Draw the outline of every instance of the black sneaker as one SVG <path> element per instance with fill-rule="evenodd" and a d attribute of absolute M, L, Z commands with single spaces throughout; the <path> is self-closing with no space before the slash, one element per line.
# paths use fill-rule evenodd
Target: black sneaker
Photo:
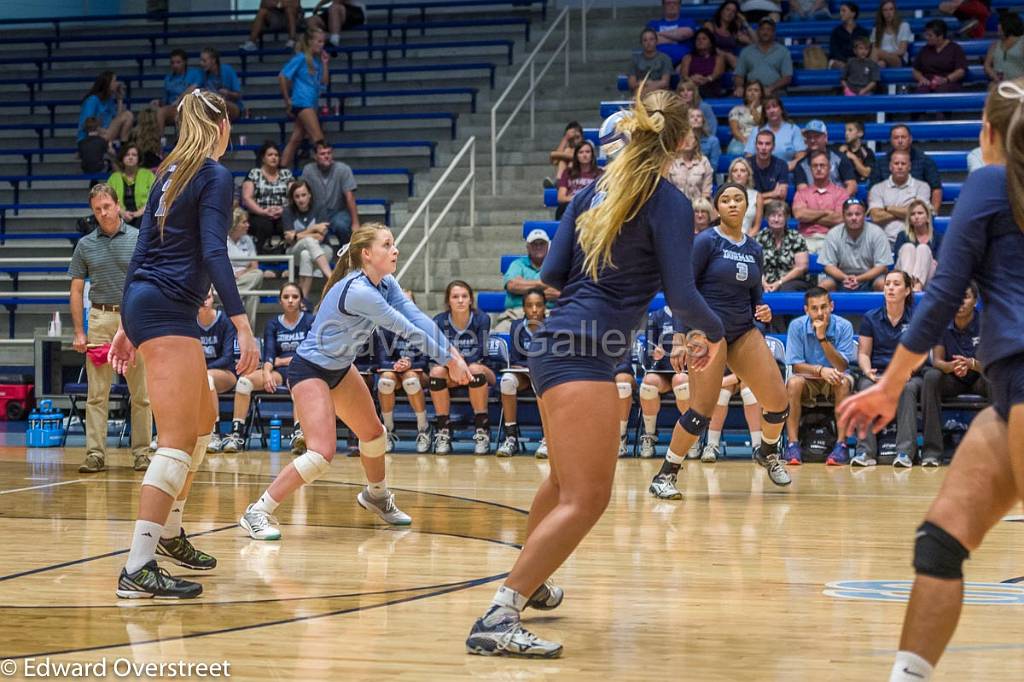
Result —
<path fill-rule="evenodd" d="M 200 584 L 179 578 L 172 577 L 166 570 L 158 567 L 155 559 L 130 575 L 123 568 L 118 581 L 116 593 L 119 598 L 126 599 L 144 599 L 148 598 L 169 599 L 185 599 L 198 597 L 202 592 L 202 588 Z"/>
<path fill-rule="evenodd" d="M 194 570 L 210 570 L 216 567 L 217 559 L 197 549 L 189 541 L 182 528 L 178 537 L 169 539 L 160 538 L 156 551 L 157 556 L 166 557 L 179 566 Z"/>

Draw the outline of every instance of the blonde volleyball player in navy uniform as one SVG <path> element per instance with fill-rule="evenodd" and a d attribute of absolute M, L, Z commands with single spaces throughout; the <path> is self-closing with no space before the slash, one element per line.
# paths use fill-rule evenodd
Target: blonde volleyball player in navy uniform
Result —
<path fill-rule="evenodd" d="M 721 185 L 716 194 L 714 204 L 720 216 L 720 225 L 702 232 L 694 238 L 693 267 L 698 289 L 724 323 L 727 351 L 716 358 L 709 370 L 690 378 L 690 409 L 675 429 L 665 461 L 648 489 L 654 496 L 663 499 L 680 499 L 682 495 L 675 486 L 676 476 L 686 453 L 707 426 L 720 394 L 726 363 L 745 385 L 749 387 L 762 407 L 762 444 L 754 452 L 755 460 L 766 468 L 773 483 L 781 486 L 790 485 L 791 479 L 779 456 L 779 440 L 788 412 L 788 394 L 772 354 L 755 322 L 770 323 L 771 311 L 763 302 L 762 278 L 763 258 L 761 246 L 743 233 L 742 220 L 747 208 L 746 187 L 732 182 Z"/>
<path fill-rule="evenodd" d="M 285 467 L 258 501 L 248 506 L 239 523 L 254 540 L 279 540 L 281 532 L 272 514 L 286 498 L 304 485 L 313 483 L 327 472 L 337 449 L 336 419 L 340 418 L 359 438 L 359 455 L 369 484 L 357 495 L 357 503 L 392 525 L 409 525 L 412 519 L 397 507 L 385 481 L 386 431 L 377 414 L 369 389 L 353 363 L 379 327 L 410 339 L 434 361 L 447 367 L 452 381 L 462 384 L 471 380 L 466 363 L 433 322 L 405 297 L 394 274 L 398 255 L 391 231 L 385 225 L 370 223 L 355 231 L 348 245 L 339 252 L 339 260 L 327 285 L 312 328 L 288 365 L 288 381 L 298 414 L 302 415 L 307 451 Z"/>
<path fill-rule="evenodd" d="M 251 371 L 258 361 L 258 349 L 237 290 L 226 247 L 234 187 L 230 171 L 217 162 L 228 145 L 231 128 L 224 99 L 210 91 L 194 90 L 179 102 L 179 141 L 157 171 L 158 181 L 147 202 L 136 250 L 128 269 L 121 315 L 122 327 L 114 337 L 109 355 L 114 370 L 120 373 L 133 363 L 136 350 L 144 357 L 152 407 L 158 433 L 158 447 L 143 480 L 137 520 L 127 561 L 118 581 L 118 598 L 191 598 L 201 594 L 201 584 L 173 577 L 157 566 L 155 556 L 164 526 L 180 526 L 182 512 L 194 473 L 205 455 L 217 410 L 210 399 L 205 360 L 196 315 L 213 282 L 238 337 L 240 356 L 234 368 L 239 375 Z M 178 539 L 161 548 L 160 553 L 181 564 L 189 564 L 196 552 L 181 530 Z"/>
<path fill-rule="evenodd" d="M 653 296 L 663 288 L 669 304 L 682 323 L 705 334 L 708 344 L 677 343 L 677 357 L 692 348 L 690 371 L 701 370 L 721 350 L 722 324 L 694 287 L 690 251 L 693 238 L 692 209 L 689 200 L 663 177 L 689 130 L 687 109 L 676 94 L 659 90 L 635 101 L 632 116 L 618 122 L 631 139 L 609 165 L 602 178 L 575 195 L 565 212 L 542 269 L 541 282 L 562 291 L 555 308 L 533 338 L 529 366 L 538 394 L 551 463 L 549 476 L 541 485 L 530 509 L 525 543 L 518 559 L 487 611 L 474 624 L 465 645 L 470 653 L 501 656 L 556 657 L 563 651 L 560 644 L 539 639 L 520 625 L 520 614 L 525 607 L 554 608 L 562 601 L 562 591 L 545 583 L 599 520 L 609 500 L 617 461 L 620 400 L 615 382 L 616 367 L 631 350 L 633 334 L 641 327 Z"/>
<path fill-rule="evenodd" d="M 1001 83 L 989 93 L 983 115 L 980 143 L 985 166 L 967 176 L 939 254 L 938 267 L 888 367 L 878 383 L 844 401 L 839 410 L 841 428 L 878 431 L 893 418 L 904 385 L 939 340 L 955 314 L 972 279 L 980 286 L 982 331 L 977 357 L 990 384 L 992 406 L 977 414 L 961 443 L 937 496 L 916 533 L 913 564 L 916 573 L 896 659 L 889 678 L 891 682 L 927 682 L 953 634 L 960 615 L 964 591 L 962 565 L 992 527 L 1024 497 L 1024 278 L 1019 277 L 1024 251 L 1024 78 Z"/>

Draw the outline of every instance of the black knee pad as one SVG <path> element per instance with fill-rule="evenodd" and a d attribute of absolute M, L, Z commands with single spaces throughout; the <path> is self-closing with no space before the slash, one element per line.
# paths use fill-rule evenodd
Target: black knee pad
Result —
<path fill-rule="evenodd" d="M 481 373 L 471 375 L 473 376 L 472 380 L 468 383 L 468 387 L 473 388 L 478 388 L 487 385 L 487 380 L 485 375 Z"/>
<path fill-rule="evenodd" d="M 689 433 L 696 436 L 700 436 L 710 423 L 710 417 L 699 414 L 692 408 L 690 408 L 677 420 L 681 427 Z"/>
<path fill-rule="evenodd" d="M 955 538 L 940 527 L 926 520 L 916 531 L 914 558 L 913 565 L 917 574 L 943 579 L 963 579 L 962 563 L 969 558 L 969 551 Z"/>
<path fill-rule="evenodd" d="M 430 391 L 441 391 L 447 389 L 447 382 L 444 378 L 434 377 L 430 377 L 428 382 L 428 386 Z"/>
<path fill-rule="evenodd" d="M 785 422 L 790 413 L 790 408 L 788 403 L 784 410 L 777 412 L 762 411 L 762 418 L 766 423 L 777 424 L 781 424 Z"/>

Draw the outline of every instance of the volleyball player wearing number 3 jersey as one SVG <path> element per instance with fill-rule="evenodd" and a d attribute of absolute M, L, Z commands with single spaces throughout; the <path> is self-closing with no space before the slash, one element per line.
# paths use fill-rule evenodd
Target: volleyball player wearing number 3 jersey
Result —
<path fill-rule="evenodd" d="M 691 263 L 693 210 L 688 199 L 663 177 L 689 130 L 686 108 L 676 94 L 660 90 L 635 101 L 632 115 L 618 123 L 632 137 L 609 165 L 602 179 L 576 194 L 562 218 L 541 273 L 541 282 L 562 292 L 554 310 L 532 337 L 529 366 L 536 389 L 550 458 L 550 472 L 533 501 L 527 525 L 527 537 L 520 556 L 485 614 L 476 621 L 465 644 L 471 654 L 554 658 L 562 653 L 562 645 L 539 639 L 520 625 L 520 613 L 527 606 L 549 610 L 561 603 L 562 590 L 545 583 L 599 520 L 609 500 L 618 456 L 620 399 L 615 381 L 616 366 L 631 351 L 633 336 L 643 323 L 651 300 L 663 288 L 672 311 L 689 327 L 702 330 L 710 341 L 690 356 L 690 370 L 699 370 L 719 353 L 722 325 L 695 288 Z M 688 346 L 680 339 L 676 353 L 677 362 Z M 586 405 L 586 415 L 580 415 L 580 405 Z"/>
<path fill-rule="evenodd" d="M 1000 83 L 990 91 L 983 114 L 980 147 L 986 166 L 968 175 L 944 237 L 936 271 L 885 373 L 877 384 L 847 399 L 839 407 L 840 428 L 856 428 L 863 438 L 869 428 L 878 431 L 893 418 L 902 389 L 952 320 L 972 279 L 977 282 L 983 303 L 981 342 L 977 353 L 991 387 L 992 406 L 978 414 L 961 442 L 937 496 L 916 533 L 913 565 L 916 575 L 905 618 L 898 652 L 889 678 L 891 682 L 927 682 L 955 630 L 962 606 L 964 590 L 962 565 L 992 527 L 1021 500 L 1024 490 L 1024 280 L 1019 273 L 1024 253 L 1024 78 Z"/>
<path fill-rule="evenodd" d="M 196 89 L 179 101 L 179 142 L 157 170 L 158 182 L 146 205 L 137 246 L 127 272 L 120 323 L 108 356 L 114 370 L 121 373 L 134 363 L 136 348 L 145 360 L 147 385 L 158 432 L 158 447 L 143 480 L 137 520 L 127 561 L 118 581 L 118 598 L 187 598 L 199 596 L 203 588 L 197 583 L 172 577 L 154 560 L 157 552 L 177 563 L 195 569 L 212 569 L 216 561 L 194 549 L 180 528 L 182 510 L 195 472 L 204 457 L 217 412 L 210 396 L 197 312 L 213 283 L 237 332 L 240 355 L 235 368 L 240 375 L 252 370 L 258 361 L 258 349 L 238 293 L 226 247 L 226 234 L 231 222 L 233 183 L 230 171 L 217 162 L 227 147 L 231 128 L 223 98 L 211 92 Z M 177 526 L 177 537 L 164 544 L 160 534 Z"/>

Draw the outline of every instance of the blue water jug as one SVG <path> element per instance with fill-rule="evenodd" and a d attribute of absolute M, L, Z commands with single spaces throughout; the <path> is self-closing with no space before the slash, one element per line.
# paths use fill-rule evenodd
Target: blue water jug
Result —
<path fill-rule="evenodd" d="M 282 423 L 281 419 L 275 416 L 269 422 L 270 427 L 269 434 L 269 450 L 275 452 L 280 451 L 282 442 L 281 439 L 282 435 L 281 431 L 282 427 Z"/>
<path fill-rule="evenodd" d="M 26 432 L 26 442 L 28 447 L 40 447 L 42 438 L 42 420 L 40 412 L 34 408 L 30 413 L 28 422 L 29 426 Z"/>

